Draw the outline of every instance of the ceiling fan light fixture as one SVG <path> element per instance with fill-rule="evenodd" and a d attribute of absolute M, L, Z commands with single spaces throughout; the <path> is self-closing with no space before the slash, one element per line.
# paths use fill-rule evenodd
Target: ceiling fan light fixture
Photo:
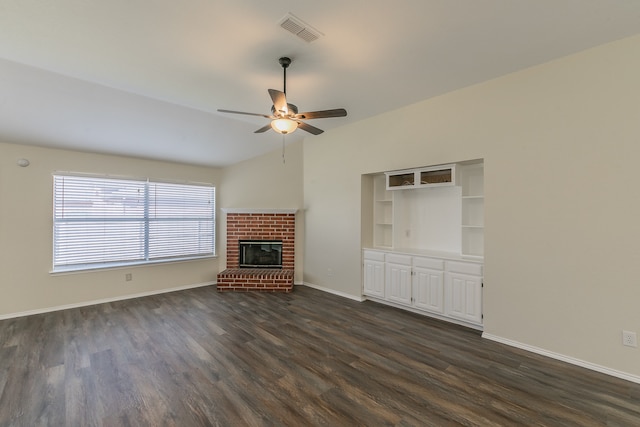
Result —
<path fill-rule="evenodd" d="M 253 132 L 256 133 L 263 133 L 271 129 L 283 135 L 294 132 L 298 127 L 311 134 L 316 135 L 323 133 L 323 130 L 313 126 L 302 120 L 338 117 L 345 117 L 347 114 L 346 110 L 342 108 L 327 110 L 298 113 L 298 108 L 293 104 L 288 103 L 286 97 L 286 69 L 291 63 L 291 59 L 287 57 L 280 57 L 279 62 L 283 69 L 283 91 L 272 89 L 267 89 L 272 101 L 271 115 L 228 110 L 218 109 L 219 112 L 265 117 L 272 121 Z"/>
<path fill-rule="evenodd" d="M 272 129 L 277 132 L 283 134 L 288 134 L 293 132 L 297 129 L 298 125 L 296 121 L 286 118 L 282 118 L 278 119 L 272 120 L 271 125 Z"/>

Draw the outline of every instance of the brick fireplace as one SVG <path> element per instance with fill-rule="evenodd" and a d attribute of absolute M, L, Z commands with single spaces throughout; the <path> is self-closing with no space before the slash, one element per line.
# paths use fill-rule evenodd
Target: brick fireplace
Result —
<path fill-rule="evenodd" d="M 291 292 L 293 288 L 295 255 L 295 210 L 280 210 L 226 209 L 226 236 L 227 268 L 217 275 L 217 291 L 252 291 L 275 292 Z M 282 269 L 264 268 L 239 268 L 239 244 L 240 240 L 259 240 L 282 241 Z"/>

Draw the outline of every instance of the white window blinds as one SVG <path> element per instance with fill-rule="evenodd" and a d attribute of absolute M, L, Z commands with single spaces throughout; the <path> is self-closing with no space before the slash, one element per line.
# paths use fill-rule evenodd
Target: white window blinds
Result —
<path fill-rule="evenodd" d="M 215 254 L 215 188 L 211 186 L 174 184 L 158 182 L 62 175 L 54 175 L 54 271 L 104 267 L 120 265 L 209 256 Z"/>

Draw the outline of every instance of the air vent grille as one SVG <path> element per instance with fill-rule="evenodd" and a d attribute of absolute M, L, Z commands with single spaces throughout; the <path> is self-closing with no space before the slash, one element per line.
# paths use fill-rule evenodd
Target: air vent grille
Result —
<path fill-rule="evenodd" d="M 303 21 L 293 15 L 294 14 L 289 13 L 280 21 L 280 26 L 284 29 L 301 39 L 308 43 L 312 42 L 320 38 L 323 34 Z"/>

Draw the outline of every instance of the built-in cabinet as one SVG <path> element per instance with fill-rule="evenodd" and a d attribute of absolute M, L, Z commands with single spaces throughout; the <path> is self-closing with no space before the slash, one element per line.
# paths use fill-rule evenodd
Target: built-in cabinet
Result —
<path fill-rule="evenodd" d="M 444 260 L 421 257 L 412 257 L 412 276 L 413 304 L 416 308 L 439 314 L 445 314 L 444 299 Z"/>
<path fill-rule="evenodd" d="M 412 280 L 411 258 L 406 256 L 392 253 L 387 253 L 385 256 L 385 298 L 392 302 L 410 305 L 412 301 Z"/>
<path fill-rule="evenodd" d="M 446 186 L 455 185 L 456 171 L 456 164 L 451 165 L 444 165 L 438 166 L 417 168 L 398 171 L 385 172 L 386 180 L 386 186 L 387 190 L 399 190 L 415 188 Z"/>
<path fill-rule="evenodd" d="M 482 326 L 482 303 L 484 240 L 484 164 L 482 159 L 451 164 L 393 171 L 372 175 L 373 227 L 370 246 L 365 244 L 363 260 L 363 295 L 376 300 L 442 318 L 473 326 Z"/>
<path fill-rule="evenodd" d="M 364 290 L 364 294 L 374 297 L 384 298 L 385 294 L 385 276 L 384 261 L 385 257 L 383 252 L 366 251 L 367 255 L 364 259 L 364 269 L 363 274 Z"/>
<path fill-rule="evenodd" d="M 466 262 L 460 261 L 447 261 L 446 266 L 445 289 L 445 309 L 449 316 L 474 323 L 478 324 L 482 324 L 482 311 L 483 265 L 479 263 Z"/>
<path fill-rule="evenodd" d="M 482 305 L 483 267 L 480 261 L 455 260 L 437 257 L 375 250 L 364 250 L 363 255 L 365 268 L 364 281 L 364 294 L 374 300 L 398 306 L 404 306 L 428 315 L 477 327 L 482 325 Z"/>

